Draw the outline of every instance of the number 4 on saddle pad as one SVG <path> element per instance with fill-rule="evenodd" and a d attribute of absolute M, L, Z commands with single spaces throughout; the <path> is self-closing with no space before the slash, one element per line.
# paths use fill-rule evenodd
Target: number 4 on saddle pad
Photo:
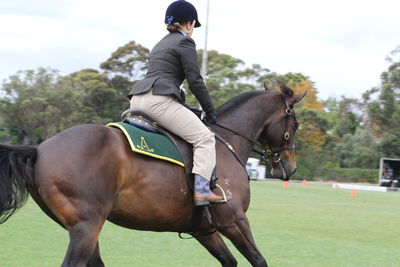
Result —
<path fill-rule="evenodd" d="M 170 139 L 160 134 L 146 131 L 134 126 L 127 123 L 122 122 L 108 123 L 107 126 L 114 127 L 119 129 L 123 132 L 129 143 L 131 147 L 132 151 L 152 157 L 174 163 L 180 166 L 184 166 L 183 158 L 178 150 L 174 144 Z"/>

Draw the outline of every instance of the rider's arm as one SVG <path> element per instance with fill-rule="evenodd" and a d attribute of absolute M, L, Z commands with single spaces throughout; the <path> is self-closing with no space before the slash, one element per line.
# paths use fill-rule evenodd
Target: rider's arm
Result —
<path fill-rule="evenodd" d="M 189 88 L 193 93 L 206 113 L 210 113 L 214 112 L 214 107 L 203 79 L 201 75 L 197 60 L 197 55 L 195 43 L 193 39 L 188 36 L 181 41 L 179 45 L 180 57 L 186 79 L 189 85 Z"/>

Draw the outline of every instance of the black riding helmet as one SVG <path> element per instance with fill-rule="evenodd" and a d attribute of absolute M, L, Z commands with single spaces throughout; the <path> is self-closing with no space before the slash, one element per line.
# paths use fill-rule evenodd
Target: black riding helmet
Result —
<path fill-rule="evenodd" d="M 199 21 L 198 22 L 198 17 L 197 12 L 194 6 L 190 3 L 184 0 L 179 0 L 174 2 L 169 5 L 166 11 L 165 20 L 165 24 L 169 25 L 174 23 L 177 22 L 183 22 L 195 20 L 196 21 L 195 26 L 196 27 L 200 27 L 201 25 Z"/>

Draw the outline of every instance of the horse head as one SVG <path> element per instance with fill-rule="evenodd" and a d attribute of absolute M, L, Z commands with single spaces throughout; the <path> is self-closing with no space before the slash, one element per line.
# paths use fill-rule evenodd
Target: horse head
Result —
<path fill-rule="evenodd" d="M 281 82 L 278 82 L 282 98 L 281 104 L 266 123 L 258 140 L 264 148 L 266 156 L 271 163 L 272 168 L 271 173 L 272 177 L 281 179 L 287 181 L 291 176 L 295 174 L 296 168 L 296 160 L 294 139 L 295 133 L 299 125 L 295 116 L 295 109 L 294 104 L 298 103 L 306 94 L 307 90 L 302 93 L 295 94 L 292 89 L 291 89 Z"/>

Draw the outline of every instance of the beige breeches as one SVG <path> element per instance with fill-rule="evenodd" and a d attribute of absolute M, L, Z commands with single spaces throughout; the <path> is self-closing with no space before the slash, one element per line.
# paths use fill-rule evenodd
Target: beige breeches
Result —
<path fill-rule="evenodd" d="M 194 160 L 192 172 L 200 175 L 210 180 L 216 162 L 215 147 L 215 140 L 214 135 L 201 121 L 195 114 L 170 96 L 158 95 L 153 95 L 151 90 L 148 93 L 140 95 L 134 95 L 131 100 L 131 108 L 138 108 L 142 109 L 152 117 L 162 127 L 179 136 L 186 141 L 193 145 Z"/>

